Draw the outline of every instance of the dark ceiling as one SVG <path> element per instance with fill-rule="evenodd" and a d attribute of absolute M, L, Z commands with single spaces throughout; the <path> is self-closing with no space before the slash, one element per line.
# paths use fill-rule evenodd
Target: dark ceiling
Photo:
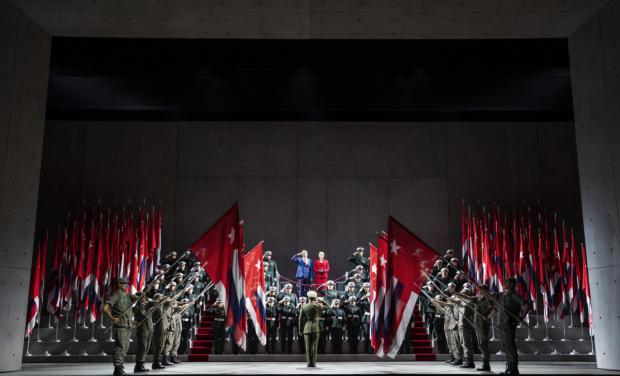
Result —
<path fill-rule="evenodd" d="M 565 39 L 491 40 L 200 40 L 54 38 L 53 42 L 47 112 L 48 119 L 79 120 L 215 120 L 390 121 L 558 121 L 573 120 L 567 43 Z"/>

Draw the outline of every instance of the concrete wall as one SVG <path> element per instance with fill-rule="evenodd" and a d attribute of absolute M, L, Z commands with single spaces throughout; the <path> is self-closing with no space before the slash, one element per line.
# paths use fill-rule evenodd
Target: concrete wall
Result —
<path fill-rule="evenodd" d="M 21 364 L 32 253 L 44 125 L 50 46 L 51 38 L 6 0 L 0 3 L 0 297 L 5 303 L 0 311 L 0 334 L 3 344 L 0 354 L 0 372 L 18 370 Z"/>
<path fill-rule="evenodd" d="M 619 211 L 620 177 L 620 147 L 620 1 L 612 1 L 570 37 L 569 42 L 575 116 L 575 122 L 584 224 L 594 317 L 594 330 L 596 341 L 597 367 L 620 370 L 620 337 L 615 334 L 620 333 L 620 287 L 617 280 L 620 270 L 620 215 Z"/>
<path fill-rule="evenodd" d="M 350 267 L 344 260 L 355 247 L 375 240 L 375 232 L 386 229 L 388 212 L 393 214 L 438 250 L 460 246 L 460 202 L 463 197 L 470 202 L 478 198 L 483 202 L 527 199 L 531 204 L 539 197 L 579 229 L 581 218 L 573 125 L 569 123 L 467 123 L 202 123 L 95 123 L 47 122 L 39 206 L 39 230 L 54 225 L 70 206 L 76 208 L 81 198 L 125 201 L 129 197 L 154 201 L 161 199 L 164 205 L 164 248 L 185 249 L 234 202 L 239 199 L 242 217 L 247 221 L 244 233 L 248 248 L 264 239 L 279 261 L 285 275 L 292 276 L 295 268 L 287 259 L 300 248 L 308 248 L 314 257 L 318 249 L 326 250 L 336 276 Z"/>

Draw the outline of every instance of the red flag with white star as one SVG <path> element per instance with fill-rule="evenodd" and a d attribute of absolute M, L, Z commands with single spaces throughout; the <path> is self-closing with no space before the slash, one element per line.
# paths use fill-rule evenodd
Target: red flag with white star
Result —
<path fill-rule="evenodd" d="M 420 292 L 430 274 L 433 265 L 439 254 L 390 215 L 388 225 L 388 238 L 389 248 L 388 253 L 387 278 L 388 283 L 386 297 L 385 334 L 383 348 L 384 353 L 393 358 L 397 355 L 409 325 L 410 319 Z"/>
<path fill-rule="evenodd" d="M 190 247 L 199 261 L 203 264 L 227 310 L 226 328 L 231 329 L 234 340 L 241 348 L 245 350 L 245 332 L 247 332 L 244 295 L 242 247 L 243 241 L 240 236 L 238 204 L 235 204 L 209 229 Z"/>
<path fill-rule="evenodd" d="M 243 257 L 244 261 L 244 267 L 246 303 L 246 308 L 249 315 L 253 322 L 256 334 L 262 346 L 266 344 L 266 319 L 265 296 L 264 286 L 265 286 L 264 276 L 263 255 L 263 243 L 262 241 Z"/>
<path fill-rule="evenodd" d="M 377 247 L 370 245 L 370 278 L 371 292 L 370 296 L 371 300 L 370 305 L 370 331 L 371 345 L 378 356 L 383 356 L 383 350 L 382 346 L 383 340 L 383 331 L 384 305 L 387 281 L 386 280 L 387 252 L 388 246 L 387 233 L 378 234 Z"/>

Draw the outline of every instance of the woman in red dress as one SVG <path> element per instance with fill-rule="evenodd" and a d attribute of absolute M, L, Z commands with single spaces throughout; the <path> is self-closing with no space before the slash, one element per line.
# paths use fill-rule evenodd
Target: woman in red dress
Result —
<path fill-rule="evenodd" d="M 325 254 L 322 251 L 318 253 L 318 259 L 314 263 L 313 267 L 314 275 L 314 281 L 316 290 L 321 290 L 326 288 L 326 283 L 328 280 L 328 273 L 330 268 L 329 261 L 324 258 Z"/>

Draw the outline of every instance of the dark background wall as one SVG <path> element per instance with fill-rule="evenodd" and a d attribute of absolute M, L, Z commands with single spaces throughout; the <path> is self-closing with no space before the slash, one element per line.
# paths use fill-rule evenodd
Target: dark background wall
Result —
<path fill-rule="evenodd" d="M 358 245 L 365 246 L 376 237 L 375 232 L 385 229 L 389 212 L 438 250 L 460 246 L 461 197 L 470 203 L 479 198 L 482 203 L 526 201 L 533 204 L 539 198 L 582 233 L 574 128 L 571 122 L 517 123 L 471 122 L 467 123 L 225 122 L 124 122 L 48 121 L 45 131 L 38 213 L 38 233 L 52 227 L 84 198 L 120 205 L 129 199 L 162 202 L 164 210 L 164 248 L 181 250 L 187 247 L 231 205 L 238 200 L 246 225 L 244 232 L 247 248 L 265 239 L 267 249 L 272 250 L 286 276 L 293 276 L 294 269 L 288 258 L 299 249 L 307 248 L 313 258 L 318 250 L 325 250 L 336 276 L 349 268 L 344 259 Z"/>

